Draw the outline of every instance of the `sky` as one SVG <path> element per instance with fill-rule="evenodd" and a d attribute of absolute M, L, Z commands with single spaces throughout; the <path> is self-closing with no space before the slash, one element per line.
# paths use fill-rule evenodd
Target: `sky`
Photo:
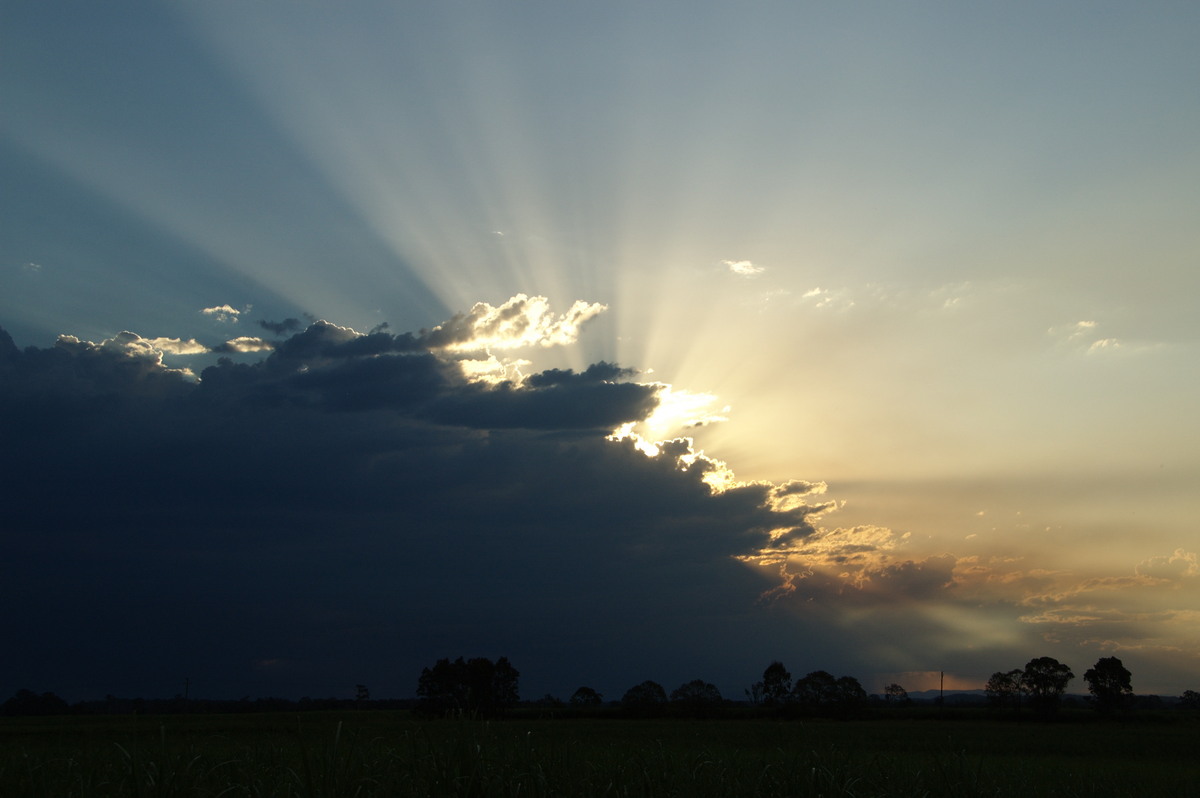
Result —
<path fill-rule="evenodd" d="M 969 688 L 1045 654 L 1082 673 L 1103 656 L 1120 657 L 1140 694 L 1200 689 L 1200 422 L 1200 225 L 1199 5 L 1188 2 L 835 3 L 751 2 L 21 2 L 0 5 L 0 489 L 6 515 L 0 534 L 0 636 L 14 642 L 0 667 L 0 695 L 26 688 L 79 700 L 107 695 L 280 696 L 411 697 L 421 668 L 444 656 L 508 656 L 529 699 L 590 685 L 612 699 L 646 678 L 673 687 L 701 677 L 735 699 L 776 659 L 798 676 L 819 669 L 858 677 L 866 688 Z"/>

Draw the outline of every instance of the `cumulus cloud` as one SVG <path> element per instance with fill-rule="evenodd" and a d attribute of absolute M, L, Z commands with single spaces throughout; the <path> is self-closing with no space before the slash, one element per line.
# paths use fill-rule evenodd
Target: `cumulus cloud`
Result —
<path fill-rule="evenodd" d="M 651 456 L 634 438 L 611 434 L 652 414 L 662 388 L 613 363 L 539 371 L 515 379 L 480 380 L 461 368 L 456 347 L 510 344 L 536 346 L 572 339 L 598 306 L 583 302 L 555 315 L 540 300 L 518 297 L 496 309 L 482 305 L 426 333 L 367 333 L 321 320 L 277 343 L 255 363 L 221 359 L 194 379 L 163 364 L 163 351 L 195 348 L 187 341 L 123 333 L 96 344 L 64 335 L 52 348 L 19 350 L 0 335 L 0 409 L 10 430 L 0 457 L 11 558 L 23 566 L 0 583 L 0 599 L 10 604 L 37 595 L 36 609 L 0 621 L 5 637 L 26 641 L 8 669 L 18 681 L 54 682 L 55 689 L 172 694 L 178 662 L 205 674 L 214 695 L 315 689 L 366 670 L 381 694 L 409 695 L 421 665 L 458 652 L 507 653 L 528 673 L 583 679 L 582 661 L 609 678 L 635 683 L 657 666 L 729 675 L 745 667 L 707 644 L 715 636 L 726 650 L 762 649 L 750 669 L 761 668 L 778 624 L 755 602 L 775 578 L 737 559 L 768 547 L 781 529 L 794 541 L 813 533 L 815 483 L 713 483 L 725 467 L 683 438 L 662 442 Z M 272 670 L 273 687 L 255 688 L 264 660 L 288 664 Z M 260 338 L 226 341 L 227 351 L 262 346 Z M 96 596 L 83 614 L 73 596 Z"/>
<path fill-rule="evenodd" d="M 963 639 L 1004 646 L 1055 639 L 1090 647 L 1161 649 L 1200 590 L 1195 554 L 1183 549 L 1144 560 L 1126 574 L 1091 576 L 1029 565 L 1019 558 L 920 550 L 908 533 L 874 525 L 826 526 L 839 503 L 820 480 L 746 481 L 687 437 L 643 438 L 647 422 L 676 390 L 611 362 L 538 371 L 531 362 L 459 348 L 498 340 L 531 342 L 531 356 L 578 320 L 518 297 L 498 308 L 477 307 L 432 330 L 396 333 L 381 327 L 366 333 L 323 320 L 274 342 L 246 336 L 210 347 L 213 352 L 259 352 L 259 359 L 222 358 L 195 377 L 163 362 L 201 347 L 190 339 L 119 334 L 96 343 L 64 334 L 52 347 L 19 349 L 0 332 L 0 410 L 7 423 L 0 472 L 6 495 L 7 558 L 23 565 L 0 580 L 0 601 L 36 608 L 0 619 L 0 635 L 26 642 L 5 667 L 19 683 L 48 683 L 63 692 L 174 694 L 177 668 L 204 674 L 214 695 L 312 692 L 340 679 L 369 680 L 377 694 L 409 695 L 420 668 L 441 655 L 509 654 L 533 683 L 596 681 L 608 693 L 642 680 L 705 677 L 729 687 L 748 684 L 769 660 L 819 649 L 825 668 L 867 675 L 869 667 L 900 670 L 983 656 L 962 652 Z M 73 596 L 98 596 L 82 614 Z M 975 664 L 982 678 L 1005 663 Z M 684 402 L 679 419 L 699 409 Z"/>
<path fill-rule="evenodd" d="M 213 348 L 212 352 L 239 353 L 249 353 L 271 351 L 275 344 L 262 338 L 250 336 L 240 336 L 229 340 Z"/>
<path fill-rule="evenodd" d="M 569 345 L 578 338 L 580 326 L 606 309 L 604 304 L 577 301 L 564 313 L 556 315 L 551 311 L 549 300 L 543 296 L 530 297 L 524 294 L 518 294 L 496 308 L 485 302 L 476 303 L 469 312 L 460 314 L 420 336 L 422 344 L 430 348 L 464 351 L 479 351 L 491 349 L 511 349 L 534 346 L 545 347 Z"/>
<path fill-rule="evenodd" d="M 1200 566 L 1195 552 L 1188 552 L 1181 548 L 1176 550 L 1170 555 L 1153 557 L 1142 562 L 1135 569 L 1136 575 L 1157 579 L 1173 581 L 1200 576 Z"/>
<path fill-rule="evenodd" d="M 149 346 L 165 354 L 182 355 L 190 355 L 201 354 L 209 351 L 208 347 L 193 339 L 184 340 L 177 338 L 156 337 L 151 339 L 144 339 Z"/>
<path fill-rule="evenodd" d="M 123 331 L 98 343 L 82 340 L 75 336 L 64 334 L 59 336 L 53 349 L 27 353 L 26 362 L 37 365 L 35 369 L 44 379 L 39 388 L 47 391 L 59 387 L 52 380 L 61 376 L 85 396 L 96 390 L 120 391 L 124 387 L 137 391 L 169 390 L 173 379 L 194 377 L 189 370 L 168 368 L 163 361 L 164 352 L 193 354 L 205 348 L 193 340 L 184 341 L 176 338 L 147 339 L 129 331 Z M 18 383 L 11 387 L 20 391 L 23 386 Z"/>
<path fill-rule="evenodd" d="M 243 312 L 227 304 L 218 306 L 204 308 L 199 311 L 202 314 L 210 317 L 220 322 L 230 322 L 234 323 L 238 322 L 240 316 Z"/>
<path fill-rule="evenodd" d="M 879 526 L 859 526 L 847 528 L 825 528 L 813 526 L 806 530 L 778 529 L 773 532 L 771 544 L 744 559 L 759 566 L 777 570 L 782 582 L 762 594 L 764 600 L 836 601 L 849 605 L 878 605 L 934 598 L 956 586 L 958 558 L 950 553 L 917 558 L 899 556 L 899 550 L 909 542 L 910 535 Z M 839 506 L 834 502 L 809 504 L 805 497 L 825 492 L 825 483 L 793 482 L 770 489 L 777 506 L 788 506 L 795 503 L 804 508 L 807 519 L 815 519 Z"/>
<path fill-rule="evenodd" d="M 765 267 L 758 266 L 747 260 L 725 260 L 721 263 L 726 266 L 730 273 L 742 277 L 754 277 L 760 275 L 765 272 Z"/>
<path fill-rule="evenodd" d="M 818 286 L 810 289 L 800 296 L 800 301 L 805 304 L 811 304 L 814 308 L 830 309 L 846 311 L 855 306 L 856 302 L 847 289 L 826 289 Z"/>
<path fill-rule="evenodd" d="M 1121 343 L 1118 339 L 1112 338 L 1105 338 L 1094 341 L 1089 345 L 1088 350 L 1089 354 L 1106 350 L 1118 349 L 1122 347 Z"/>

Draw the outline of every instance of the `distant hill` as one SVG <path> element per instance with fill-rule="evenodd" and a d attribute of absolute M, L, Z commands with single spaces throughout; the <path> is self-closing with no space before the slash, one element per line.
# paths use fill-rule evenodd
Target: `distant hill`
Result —
<path fill-rule="evenodd" d="M 944 690 L 944 696 L 946 705 L 971 705 L 987 703 L 986 691 L 982 689 L 973 690 Z M 1131 707 L 1141 709 L 1170 708 L 1180 706 L 1180 698 L 1176 696 L 1164 696 L 1135 694 L 1132 698 Z M 913 702 L 934 703 L 942 692 L 934 688 L 933 690 L 909 691 L 908 696 Z M 1090 695 L 1079 693 L 1068 693 L 1063 696 L 1064 705 L 1089 705 L 1092 699 Z M 884 699 L 881 694 L 877 698 Z"/>

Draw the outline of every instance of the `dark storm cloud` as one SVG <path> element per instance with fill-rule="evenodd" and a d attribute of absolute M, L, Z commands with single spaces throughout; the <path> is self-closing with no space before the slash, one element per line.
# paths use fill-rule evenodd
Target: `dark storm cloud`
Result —
<path fill-rule="evenodd" d="M 457 366 L 423 349 L 411 334 L 394 336 L 382 331 L 365 335 L 322 321 L 278 344 L 265 362 L 249 365 L 225 361 L 204 371 L 199 394 L 216 393 L 226 401 L 243 397 L 282 403 L 315 405 L 334 410 L 386 409 L 445 425 L 482 428 L 569 429 L 610 430 L 623 422 L 643 419 L 655 408 L 657 387 L 612 380 L 633 375 L 630 371 L 602 362 L 580 373 L 556 370 L 535 374 L 520 386 L 508 381 L 493 385 L 466 382 Z"/>
<path fill-rule="evenodd" d="M 301 329 L 302 324 L 297 318 L 287 318 L 278 322 L 266 320 L 260 320 L 256 323 L 263 329 L 273 333 L 277 336 L 281 336 L 287 333 Z"/>
<path fill-rule="evenodd" d="M 494 428 L 565 429 L 581 429 L 610 430 L 624 422 L 645 419 L 657 404 L 656 387 L 627 383 L 594 382 L 579 374 L 579 379 L 553 382 L 546 386 L 535 385 L 531 388 L 516 388 L 509 382 L 493 387 L 472 386 L 469 390 L 461 391 L 431 409 L 430 418 L 445 423 Z"/>
<path fill-rule="evenodd" d="M 690 672 L 708 658 L 714 679 L 761 620 L 756 599 L 770 582 L 734 559 L 766 546 L 774 529 L 810 534 L 813 509 L 797 501 L 780 508 L 778 488 L 755 483 L 713 493 L 703 478 L 718 466 L 678 440 L 649 458 L 630 440 L 607 440 L 607 430 L 651 413 L 659 387 L 627 381 L 631 373 L 612 364 L 538 373 L 521 384 L 470 382 L 456 363 L 419 344 L 419 337 L 377 331 L 367 335 L 321 321 L 285 340 L 256 364 L 223 360 L 195 377 L 167 367 L 149 341 L 127 332 L 99 345 L 63 336 L 52 348 L 19 350 L 5 333 L 0 339 L 0 407 L 5 429 L 0 468 L 6 515 L 0 599 L 25 609 L 1 622 L 6 640 L 23 640 L 0 690 L 40 684 L 75 697 L 113 693 L 172 694 L 183 677 L 208 681 L 210 695 L 336 693 L 369 679 L 376 694 L 410 694 L 420 667 L 443 655 L 507 653 L 526 672 L 563 680 L 667 678 L 644 670 L 673 661 Z"/>
<path fill-rule="evenodd" d="M 601 361 L 589 366 L 584 372 L 577 374 L 572 370 L 551 369 L 531 376 L 527 382 L 535 387 L 574 383 L 610 381 L 632 377 L 636 373 L 631 369 L 624 369 L 614 364 Z"/>

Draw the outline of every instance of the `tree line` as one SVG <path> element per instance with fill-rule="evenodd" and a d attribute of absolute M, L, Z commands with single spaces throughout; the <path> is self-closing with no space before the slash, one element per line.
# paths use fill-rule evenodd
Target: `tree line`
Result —
<path fill-rule="evenodd" d="M 1075 676 L 1070 667 L 1051 657 L 1044 656 L 1032 659 L 1023 668 L 993 673 L 987 682 L 985 690 L 989 703 L 996 708 L 1020 711 L 1023 703 L 1036 713 L 1044 716 L 1051 715 L 1058 711 L 1070 682 Z M 1112 716 L 1127 709 L 1133 696 L 1131 673 L 1118 657 L 1102 657 L 1084 674 L 1093 707 L 1102 714 Z M 1200 706 L 1200 694 L 1187 689 L 1180 700 L 1186 706 Z"/>
<path fill-rule="evenodd" d="M 520 704 L 519 672 L 505 656 L 497 659 L 442 659 L 423 669 L 418 679 L 416 700 L 372 700 L 365 685 L 356 685 L 356 699 L 243 699 L 239 701 L 171 699 L 120 699 L 110 696 L 101 701 L 84 701 L 71 705 L 54 694 L 21 690 L 0 705 L 0 715 L 112 714 L 170 714 L 182 712 L 252 712 L 378 708 L 411 709 L 431 717 L 448 715 L 496 717 Z M 857 679 L 817 669 L 796 680 L 781 661 L 772 661 L 763 672 L 762 677 L 747 688 L 742 702 L 727 700 L 715 685 L 698 678 L 667 692 L 661 684 L 648 680 L 627 689 L 620 699 L 605 702 L 603 694 L 588 686 L 580 686 L 566 702 L 550 696 L 529 703 L 546 708 L 568 708 L 577 712 L 616 708 L 627 717 L 716 717 L 736 703 L 746 703 L 764 712 L 784 716 L 805 715 L 852 716 L 867 705 L 904 706 L 911 703 L 904 687 L 893 682 L 885 687 L 882 696 L 869 696 Z M 995 672 L 983 688 L 988 703 L 997 710 L 1018 713 L 1025 709 L 1042 716 L 1051 716 L 1059 710 L 1074 674 L 1070 667 L 1049 656 L 1033 658 L 1023 668 Z M 1129 709 L 1133 702 L 1132 675 L 1117 657 L 1102 657 L 1084 675 L 1093 708 L 1105 715 L 1116 715 Z M 1180 708 L 1200 712 L 1200 691 L 1186 690 L 1176 701 Z"/>
<path fill-rule="evenodd" d="M 870 696 L 856 678 L 817 670 L 795 680 L 782 662 L 773 661 L 745 692 L 746 703 L 781 716 L 812 715 L 851 717 L 873 700 L 889 707 L 911 704 L 905 687 L 895 683 L 885 686 L 882 697 Z M 418 681 L 418 710 L 431 715 L 457 714 L 497 716 L 519 702 L 519 673 L 504 656 L 494 663 L 484 658 L 465 660 L 461 657 L 452 662 L 446 658 L 423 670 Z M 984 690 L 989 704 L 999 709 L 1021 710 L 1023 704 L 1042 717 L 1055 714 L 1074 674 L 1068 666 L 1049 656 L 1032 658 L 1024 668 L 992 674 Z M 668 694 L 662 685 L 649 679 L 628 689 L 615 704 L 628 717 L 660 717 L 668 714 L 689 717 L 712 717 L 721 714 L 732 702 L 724 698 L 716 686 L 699 678 L 681 685 Z M 1084 673 L 1094 708 L 1105 714 L 1115 714 L 1127 708 L 1132 697 L 1131 674 L 1117 657 L 1104 657 Z M 565 703 L 549 695 L 535 704 L 551 707 L 569 707 L 579 711 L 603 706 L 604 696 L 589 686 L 580 686 Z M 1188 689 L 1179 700 L 1182 707 L 1200 710 L 1200 694 Z"/>

